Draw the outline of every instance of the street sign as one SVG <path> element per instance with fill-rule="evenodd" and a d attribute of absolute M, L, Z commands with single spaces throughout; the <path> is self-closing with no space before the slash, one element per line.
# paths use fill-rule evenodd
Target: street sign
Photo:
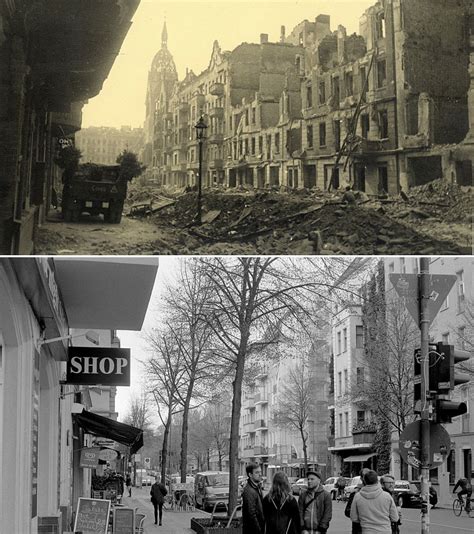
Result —
<path fill-rule="evenodd" d="M 399 442 L 399 451 L 404 461 L 413 467 L 421 470 L 421 421 L 416 421 L 406 426 L 400 435 Z M 437 467 L 445 461 L 450 451 L 451 443 L 450 436 L 443 426 L 430 421 L 430 458 L 428 462 L 430 468 Z"/>
<path fill-rule="evenodd" d="M 420 274 L 400 274 L 390 273 L 389 278 L 398 295 L 403 299 L 406 306 L 418 327 L 420 324 L 419 301 L 419 292 L 418 287 Z M 428 288 L 429 287 L 428 299 L 426 308 L 427 316 L 430 324 L 436 316 L 454 284 L 456 280 L 456 275 L 443 275 L 429 274 Z"/>

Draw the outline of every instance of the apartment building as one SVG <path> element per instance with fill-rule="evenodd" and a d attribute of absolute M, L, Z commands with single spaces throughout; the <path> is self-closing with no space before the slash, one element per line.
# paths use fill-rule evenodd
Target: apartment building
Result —
<path fill-rule="evenodd" d="M 470 7 L 466 0 L 447 5 L 443 0 L 412 2 L 404 0 L 380 0 L 360 16 L 359 34 L 349 35 L 341 24 L 332 32 L 328 15 L 318 15 L 313 21 L 303 20 L 286 37 L 284 25 L 278 42 L 269 42 L 267 34 L 261 34 L 259 44 L 243 43 L 230 52 L 223 52 L 215 41 L 208 69 L 197 75 L 188 70 L 184 80 L 163 88 L 156 113 L 153 166 L 162 184 L 195 185 L 198 163 L 198 144 L 193 126 L 201 114 L 208 126 L 204 150 L 203 184 L 233 187 L 339 188 L 349 184 L 370 195 L 397 194 L 403 190 L 441 177 L 465 186 L 471 184 L 474 153 L 472 146 L 472 73 L 469 69 L 469 53 L 472 48 L 472 25 L 466 27 Z"/>
<path fill-rule="evenodd" d="M 125 150 L 133 152 L 139 156 L 143 151 L 143 128 L 133 128 L 129 126 L 122 126 L 121 128 L 105 127 L 90 127 L 82 129 L 75 134 L 75 145 L 82 152 L 81 163 L 93 163 L 111 165 L 117 164 L 117 157 Z"/>
<path fill-rule="evenodd" d="M 300 434 L 295 428 L 279 427 L 274 417 L 281 404 L 281 395 L 286 385 L 291 382 L 289 375 L 291 370 L 299 360 L 299 356 L 291 358 L 280 358 L 278 361 L 266 364 L 255 378 L 254 382 L 244 391 L 240 424 L 240 434 L 239 453 L 241 474 L 245 474 L 245 465 L 250 462 L 257 462 L 261 464 L 264 475 L 271 479 L 273 473 L 282 470 L 289 476 L 297 477 L 304 476 L 304 463 L 303 442 Z M 328 365 L 324 351 L 321 351 L 309 365 L 315 365 L 312 369 L 308 368 L 308 374 L 311 374 L 314 387 L 314 410 L 308 419 L 306 428 L 308 464 L 319 469 L 325 477 L 328 458 L 327 445 L 327 398 L 329 382 Z"/>

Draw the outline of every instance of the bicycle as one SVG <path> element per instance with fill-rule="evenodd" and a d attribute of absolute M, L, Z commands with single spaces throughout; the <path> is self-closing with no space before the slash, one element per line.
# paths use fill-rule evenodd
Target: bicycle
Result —
<path fill-rule="evenodd" d="M 453 502 L 453 512 L 455 516 L 460 516 L 465 508 L 465 502 L 458 497 L 456 497 Z M 474 499 L 470 498 L 472 499 L 469 499 L 471 505 L 468 513 L 469 517 L 474 517 Z"/>

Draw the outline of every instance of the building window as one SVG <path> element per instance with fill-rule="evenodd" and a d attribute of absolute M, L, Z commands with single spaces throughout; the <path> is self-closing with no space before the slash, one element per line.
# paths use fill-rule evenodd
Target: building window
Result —
<path fill-rule="evenodd" d="M 319 124 L 319 146 L 321 147 L 325 147 L 326 145 L 326 123 L 324 122 L 320 123 Z"/>
<path fill-rule="evenodd" d="M 312 125 L 308 125 L 307 128 L 307 144 L 308 148 L 312 148 L 313 146 L 313 127 Z"/>
<path fill-rule="evenodd" d="M 263 152 L 263 137 L 261 136 L 259 136 L 258 145 L 258 149 L 260 154 L 264 153 Z"/>
<path fill-rule="evenodd" d="M 361 133 L 362 137 L 366 139 L 368 138 L 368 134 L 370 130 L 370 122 L 369 115 L 367 114 L 361 114 L 361 119 L 360 117 L 361 125 Z"/>
<path fill-rule="evenodd" d="M 334 102 L 339 105 L 340 99 L 340 92 L 339 77 L 335 77 L 333 78 L 332 79 L 332 95 L 334 98 Z"/>
<path fill-rule="evenodd" d="M 457 284 L 456 282 L 457 290 L 457 299 L 458 313 L 461 313 L 465 311 L 465 291 L 463 275 L 463 270 L 456 272 L 457 280 Z"/>
<path fill-rule="evenodd" d="M 280 135 L 281 134 L 277 133 L 275 135 L 275 152 L 277 152 L 277 154 L 280 150 Z"/>
<path fill-rule="evenodd" d="M 343 331 L 343 352 L 347 351 L 347 328 L 344 328 Z"/>
<path fill-rule="evenodd" d="M 349 391 L 348 376 L 348 370 L 346 369 L 344 369 L 344 392 L 346 395 Z"/>
<path fill-rule="evenodd" d="M 344 435 L 343 430 L 343 415 L 341 412 L 339 415 L 339 437 L 342 437 Z"/>
<path fill-rule="evenodd" d="M 337 354 L 340 354 L 342 352 L 341 349 L 341 331 L 337 332 Z"/>
<path fill-rule="evenodd" d="M 383 110 L 378 113 L 379 125 L 379 133 L 380 139 L 388 139 L 388 117 L 387 110 Z"/>
<path fill-rule="evenodd" d="M 339 151 L 341 142 L 341 120 L 335 120 L 333 124 L 334 124 L 334 129 L 335 149 L 337 151 Z"/>
<path fill-rule="evenodd" d="M 346 72 L 345 75 L 345 92 L 346 96 L 350 96 L 353 95 L 353 73 L 351 72 Z"/>
<path fill-rule="evenodd" d="M 385 38 L 385 20 L 384 13 L 381 13 L 381 14 L 377 16 L 376 23 L 376 29 L 377 39 L 381 39 Z"/>
<path fill-rule="evenodd" d="M 406 265 L 405 258 L 400 258 L 400 272 L 403 274 L 407 273 L 406 272 Z"/>
<path fill-rule="evenodd" d="M 356 374 L 356 380 L 357 386 L 363 386 L 364 384 L 365 377 L 364 376 L 364 368 L 362 367 L 357 367 Z"/>
<path fill-rule="evenodd" d="M 364 339 L 363 326 L 357 325 L 356 328 L 356 348 L 363 348 L 364 346 Z"/>
<path fill-rule="evenodd" d="M 386 75 L 386 60 L 381 60 L 377 61 L 377 88 L 381 88 L 385 86 L 387 82 Z"/>
<path fill-rule="evenodd" d="M 255 137 L 252 137 L 251 142 L 251 154 L 254 155 L 255 155 L 256 141 Z"/>
<path fill-rule="evenodd" d="M 256 122 L 256 108 L 252 108 L 252 124 L 255 124 Z"/>
<path fill-rule="evenodd" d="M 308 85 L 306 88 L 306 100 L 307 106 L 305 107 L 309 108 L 312 107 L 312 85 Z"/>
<path fill-rule="evenodd" d="M 319 102 L 320 104 L 324 104 L 326 101 L 326 92 L 325 83 L 324 81 L 320 81 L 319 84 Z"/>
<path fill-rule="evenodd" d="M 461 350 L 465 350 L 466 346 L 466 330 L 465 326 L 463 326 L 458 328 L 458 345 Z"/>
<path fill-rule="evenodd" d="M 345 426 L 346 434 L 344 435 L 348 435 L 349 433 L 349 413 L 347 412 L 345 412 Z"/>
<path fill-rule="evenodd" d="M 394 273 L 395 268 L 394 266 L 394 262 L 390 262 L 388 268 L 389 273 Z"/>
<path fill-rule="evenodd" d="M 338 372 L 338 396 L 341 396 L 342 394 L 342 372 Z"/>
<path fill-rule="evenodd" d="M 382 166 L 378 167 L 378 194 L 381 195 L 387 195 L 388 193 L 388 171 L 387 166 Z"/>
<path fill-rule="evenodd" d="M 365 423 L 365 411 L 361 410 L 358 410 L 357 413 L 357 425 L 361 425 L 361 424 Z"/>

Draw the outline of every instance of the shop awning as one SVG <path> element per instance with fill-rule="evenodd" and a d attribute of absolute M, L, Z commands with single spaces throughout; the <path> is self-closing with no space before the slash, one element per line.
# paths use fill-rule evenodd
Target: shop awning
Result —
<path fill-rule="evenodd" d="M 345 462 L 364 462 L 377 454 L 375 453 L 369 453 L 368 454 L 352 455 L 342 460 Z"/>
<path fill-rule="evenodd" d="M 108 418 L 84 410 L 79 414 L 73 414 L 73 418 L 83 429 L 86 433 L 101 437 L 108 438 L 127 446 L 130 447 L 130 454 L 134 454 L 143 447 L 143 430 L 134 427 L 123 423 L 118 422 Z"/>

